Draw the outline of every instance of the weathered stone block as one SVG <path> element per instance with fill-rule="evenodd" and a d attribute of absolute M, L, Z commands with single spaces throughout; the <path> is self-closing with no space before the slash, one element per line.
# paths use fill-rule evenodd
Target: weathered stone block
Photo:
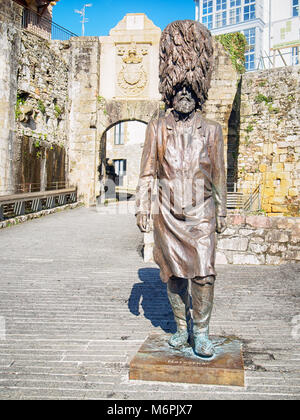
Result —
<path fill-rule="evenodd" d="M 266 252 L 268 248 L 268 245 L 266 244 L 250 243 L 249 247 L 249 251 L 250 251 L 256 254 L 262 254 Z"/>
<path fill-rule="evenodd" d="M 279 265 L 283 262 L 282 261 L 281 257 L 277 256 L 275 256 L 267 255 L 266 258 L 266 264 L 271 265 Z"/>
<path fill-rule="evenodd" d="M 235 225 L 242 226 L 244 225 L 246 220 L 246 216 L 242 215 L 229 215 L 227 218 L 228 223 L 229 227 L 231 225 Z"/>
<path fill-rule="evenodd" d="M 217 251 L 219 252 L 216 252 L 216 264 L 221 264 L 219 265 L 228 264 L 228 259 L 227 261 L 226 254 L 222 252 Z"/>
<path fill-rule="evenodd" d="M 267 171 L 267 166 L 268 165 L 262 164 L 260 165 L 259 166 L 259 171 L 263 173 Z"/>
<path fill-rule="evenodd" d="M 239 234 L 242 236 L 248 236 L 253 235 L 254 231 L 250 229 L 248 229 L 242 228 L 244 229 L 239 229 Z"/>
<path fill-rule="evenodd" d="M 237 233 L 236 230 L 237 229 L 229 228 L 229 227 L 222 233 L 222 237 L 225 236 L 231 236 Z"/>
<path fill-rule="evenodd" d="M 299 233 L 292 232 L 290 240 L 291 243 L 295 244 L 300 243 L 300 237 Z"/>
<path fill-rule="evenodd" d="M 218 243 L 218 248 L 221 250 L 225 250 L 242 251 L 246 251 L 248 247 L 249 239 L 245 238 L 237 237 L 233 237 L 235 238 L 224 238 L 219 240 Z"/>
<path fill-rule="evenodd" d="M 283 163 L 276 163 L 272 165 L 272 171 L 275 172 L 279 172 L 283 171 L 284 167 Z"/>
<path fill-rule="evenodd" d="M 269 232 L 266 237 L 266 241 L 270 243 L 287 243 L 289 240 L 289 236 L 288 232 L 284 232 L 275 230 L 273 230 Z"/>
<path fill-rule="evenodd" d="M 286 261 L 293 260 L 295 260 L 300 261 L 300 251 L 297 251 L 287 250 L 283 255 Z"/>
<path fill-rule="evenodd" d="M 269 248 L 268 253 L 273 254 L 280 254 L 285 251 L 286 251 L 286 245 L 277 243 L 273 243 Z"/>
<path fill-rule="evenodd" d="M 298 189 L 296 188 L 290 188 L 288 191 L 288 195 L 291 197 L 295 197 L 299 195 Z"/>
<path fill-rule="evenodd" d="M 237 253 L 233 255 L 233 264 L 240 265 L 259 265 L 264 264 L 265 260 L 264 256 L 261 256 L 259 257 L 256 255 L 251 254 L 247 253 Z"/>
<path fill-rule="evenodd" d="M 299 227 L 300 225 L 300 218 L 282 217 L 276 217 L 278 218 L 273 218 L 274 229 L 275 228 L 282 230 L 292 230 L 297 229 L 297 223 Z M 300 230 L 299 228 L 299 232 L 300 234 Z"/>
<path fill-rule="evenodd" d="M 283 214 L 288 213 L 288 210 L 286 206 L 284 205 L 273 205 L 271 206 L 272 210 L 272 213 L 276 214 L 277 213 Z"/>
<path fill-rule="evenodd" d="M 246 225 L 248 225 L 256 229 L 261 228 L 269 228 L 272 226 L 272 222 L 270 219 L 270 218 L 263 216 L 248 216 L 246 219 Z"/>
<path fill-rule="evenodd" d="M 285 204 L 286 200 L 287 199 L 283 196 L 281 197 L 273 197 L 272 202 L 273 204 L 277 205 L 281 205 Z"/>

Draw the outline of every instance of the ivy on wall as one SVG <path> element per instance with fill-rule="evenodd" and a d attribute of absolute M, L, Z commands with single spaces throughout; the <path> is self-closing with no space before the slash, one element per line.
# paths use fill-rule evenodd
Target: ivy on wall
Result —
<path fill-rule="evenodd" d="M 248 44 L 245 35 L 239 32 L 232 33 L 219 35 L 215 37 L 217 41 L 219 41 L 230 55 L 233 64 L 237 71 L 241 74 L 245 72 L 245 52 L 248 46 Z"/>

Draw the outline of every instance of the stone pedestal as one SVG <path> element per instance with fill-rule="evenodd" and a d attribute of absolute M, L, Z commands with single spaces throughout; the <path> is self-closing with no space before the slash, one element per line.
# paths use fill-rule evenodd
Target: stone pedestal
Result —
<path fill-rule="evenodd" d="M 242 352 L 242 343 L 238 340 L 234 338 L 218 337 L 212 337 L 216 352 L 214 357 L 210 359 L 205 359 L 198 357 L 190 346 L 186 346 L 181 351 L 173 349 L 169 346 L 168 341 L 170 335 L 162 333 L 153 333 L 146 340 L 130 363 L 130 369 L 129 378 L 133 380 L 156 381 L 215 385 L 244 386 L 244 368 Z"/>

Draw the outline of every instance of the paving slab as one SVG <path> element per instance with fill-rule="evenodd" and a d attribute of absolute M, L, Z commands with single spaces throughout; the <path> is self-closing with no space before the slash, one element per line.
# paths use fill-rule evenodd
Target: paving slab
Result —
<path fill-rule="evenodd" d="M 144 263 L 141 254 L 142 236 L 136 227 L 133 212 L 127 212 L 123 204 L 112 209 L 80 208 L 29 221 L 0 231 L 0 399 L 91 399 L 132 400 L 273 399 L 298 399 L 300 395 L 300 349 L 299 265 L 269 266 L 219 266 L 211 328 L 211 334 L 218 336 L 233 336 L 243 342 L 245 365 L 245 388 L 206 385 L 135 381 L 129 380 L 129 364 L 149 334 L 174 331 L 175 325 L 165 286 L 159 278 L 159 270 L 155 264 Z"/>

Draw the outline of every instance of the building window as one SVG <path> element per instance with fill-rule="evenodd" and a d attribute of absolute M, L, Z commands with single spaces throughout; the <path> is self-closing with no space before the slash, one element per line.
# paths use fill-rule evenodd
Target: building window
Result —
<path fill-rule="evenodd" d="M 216 0 L 216 10 L 218 11 L 222 10 L 226 10 L 227 8 L 227 0 Z"/>
<path fill-rule="evenodd" d="M 124 143 L 124 123 L 120 123 L 116 125 L 114 131 L 114 144 L 117 145 L 123 145 Z"/>
<path fill-rule="evenodd" d="M 205 24 L 206 25 L 208 29 L 212 29 L 213 25 L 213 16 L 211 15 L 207 15 L 209 16 L 204 16 L 202 21 L 204 25 Z"/>
<path fill-rule="evenodd" d="M 204 0 L 203 3 L 203 15 L 208 15 L 213 13 L 213 0 Z"/>
<path fill-rule="evenodd" d="M 241 7 L 237 7 L 237 8 L 230 9 L 229 23 L 232 24 L 236 24 L 241 22 Z"/>
<path fill-rule="evenodd" d="M 293 47 L 292 50 L 292 64 L 294 65 L 298 65 L 299 63 L 299 47 Z"/>
<path fill-rule="evenodd" d="M 230 0 L 230 8 L 236 7 L 240 7 L 241 5 L 241 0 Z"/>
<path fill-rule="evenodd" d="M 255 69 L 255 55 L 253 54 L 249 54 L 245 56 L 245 66 L 247 71 L 250 71 Z"/>
<path fill-rule="evenodd" d="M 299 16 L 299 0 L 293 0 L 293 17 Z"/>
<path fill-rule="evenodd" d="M 256 1 L 254 0 L 245 0 L 244 5 L 244 21 L 255 19 L 256 15 L 256 4 L 255 6 Z"/>
<path fill-rule="evenodd" d="M 256 34 L 256 30 L 255 28 L 251 28 L 244 31 L 244 34 L 246 38 L 248 45 L 248 47 L 245 54 L 245 64 L 246 70 L 254 70 L 255 68 L 255 54 Z"/>
<path fill-rule="evenodd" d="M 229 20 L 229 24 L 236 24 L 241 22 L 241 14 L 242 10 L 241 5 L 241 0 L 230 0 Z"/>
<path fill-rule="evenodd" d="M 202 17 L 203 15 L 202 22 L 202 23 L 206 25 L 208 29 L 212 29 L 213 25 L 213 0 L 204 0 L 203 2 Z"/>
<path fill-rule="evenodd" d="M 204 0 L 198 4 L 200 4 L 200 20 L 208 29 L 219 28 L 229 25 L 233 25 L 238 24 L 256 19 L 257 15 L 257 7 L 261 4 L 254 0 Z M 293 13 L 298 15 L 299 4 L 299 0 L 293 0 Z"/>
<path fill-rule="evenodd" d="M 123 186 L 124 180 L 124 176 L 126 175 L 126 171 L 127 161 L 124 159 L 116 159 L 118 160 L 114 160 L 115 172 L 117 176 L 117 185 L 122 186 Z"/>
<path fill-rule="evenodd" d="M 221 12 L 216 14 L 215 27 L 217 28 L 221 27 L 226 26 L 227 22 L 227 12 L 225 11 L 226 12 Z"/>

